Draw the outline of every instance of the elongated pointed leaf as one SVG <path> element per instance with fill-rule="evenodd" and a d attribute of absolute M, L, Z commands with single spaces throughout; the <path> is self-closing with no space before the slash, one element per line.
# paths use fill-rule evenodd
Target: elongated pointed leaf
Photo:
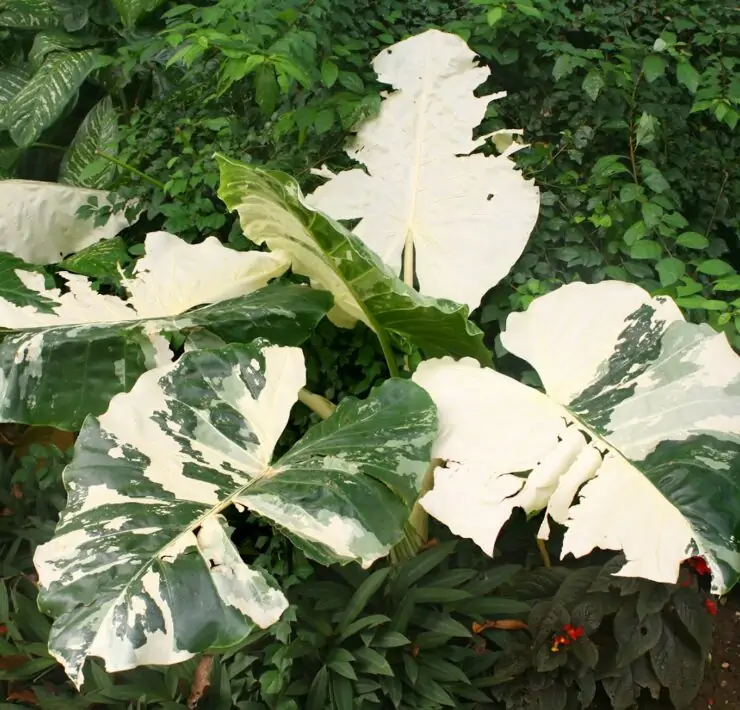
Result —
<path fill-rule="evenodd" d="M 0 0 L 0 27 L 5 27 L 17 29 L 39 29 L 52 28 L 62 24 L 62 15 L 60 8 L 47 0 Z"/>
<path fill-rule="evenodd" d="M 308 204 L 337 219 L 361 219 L 353 231 L 398 275 L 402 270 L 402 253 L 414 251 L 415 271 L 422 293 L 463 303 L 473 310 L 479 306 L 482 296 L 505 276 L 522 253 L 539 214 L 539 192 L 533 181 L 524 180 L 507 153 L 499 156 L 469 155 L 485 141 L 472 135 L 483 119 L 489 102 L 506 94 L 480 97 L 473 93 L 491 74 L 487 67 L 476 64 L 476 55 L 458 35 L 431 29 L 385 48 L 372 62 L 380 81 L 397 89 L 386 97 L 377 116 L 361 124 L 356 137 L 345 151 L 351 158 L 365 165 L 367 172 L 358 168 L 339 173 L 307 197 Z"/>
<path fill-rule="evenodd" d="M 79 251 L 101 240 L 113 237 L 130 224 L 123 211 L 112 214 L 104 226 L 96 226 L 93 218 L 80 218 L 77 211 L 92 199 L 101 207 L 110 207 L 110 192 L 60 185 L 56 183 L 25 180 L 0 180 L 0 251 L 8 252 L 30 263 L 43 264 L 57 263 L 68 254 Z"/>
<path fill-rule="evenodd" d="M 345 399 L 333 416 L 312 430 L 283 458 L 272 464 L 272 455 L 306 375 L 301 350 L 259 343 L 186 353 L 177 363 L 144 374 L 129 393 L 115 397 L 105 415 L 88 419 L 76 443 L 74 459 L 64 474 L 69 498 L 53 540 L 37 549 L 35 560 L 41 585 L 40 606 L 56 618 L 50 638 L 50 650 L 79 687 L 86 657 L 101 656 L 110 672 L 145 664 L 173 664 L 204 650 L 223 648 L 242 639 L 255 624 L 264 628 L 277 620 L 288 603 L 267 575 L 246 565 L 229 539 L 220 513 L 231 504 L 251 509 L 272 521 L 310 552 L 333 561 L 370 563 L 386 553 L 399 537 L 422 482 L 436 428 L 435 408 L 428 395 L 411 381 L 388 380 L 365 401 Z"/>
<path fill-rule="evenodd" d="M 198 245 L 190 245 L 167 233 L 152 233 L 146 239 L 147 255 L 138 261 L 134 278 L 124 282 L 130 294 L 128 301 L 94 292 L 84 276 L 62 272 L 70 292 L 44 288 L 44 274 L 21 268 L 11 257 L 4 268 L 15 277 L 0 283 L 0 327 L 14 331 L 0 343 L 0 420 L 77 430 L 87 414 L 104 412 L 112 395 L 129 390 L 142 371 L 170 362 L 172 355 L 165 334 L 207 327 L 228 342 L 248 340 L 269 334 L 278 344 L 301 344 L 331 306 L 331 295 L 299 286 L 279 283 L 263 288 L 270 279 L 283 273 L 289 264 L 285 256 L 255 252 L 239 253 L 224 247 L 213 237 Z"/>
<path fill-rule="evenodd" d="M 420 295 L 393 275 L 364 243 L 328 217 L 306 205 L 298 184 L 287 174 L 254 167 L 217 155 L 221 176 L 219 195 L 229 208 L 238 212 L 245 235 L 253 242 L 284 251 L 291 256 L 293 272 L 308 276 L 314 286 L 331 291 L 335 299 L 335 307 L 329 316 L 336 324 L 351 328 L 360 319 L 383 338 L 387 332 L 404 338 L 430 355 L 454 354 L 460 356 L 472 356 L 485 363 L 490 362 L 491 355 L 484 345 L 482 332 L 468 320 L 468 309 L 461 305 Z"/>
<path fill-rule="evenodd" d="M 44 130 L 53 124 L 62 113 L 83 82 L 98 64 L 99 54 L 95 49 L 76 52 L 56 52 L 50 55 L 29 81 L 13 98 L 6 107 L 6 122 L 12 139 L 19 147 L 27 147 L 36 141 Z"/>
<path fill-rule="evenodd" d="M 30 74 L 27 68 L 22 66 L 12 66 L 0 68 L 0 131 L 5 130 L 7 126 L 6 113 L 6 107 L 14 97 L 26 84 L 30 78 Z"/>
<path fill-rule="evenodd" d="M 536 300 L 525 314 L 511 314 L 501 341 L 508 350 L 531 363 L 539 373 L 547 395 L 492 371 L 480 369 L 472 360 L 423 362 L 413 378 L 430 392 L 438 407 L 443 434 L 432 454 L 449 461 L 447 468 L 436 469 L 434 489 L 421 500 L 428 512 L 491 553 L 500 529 L 516 506 L 530 512 L 547 508 L 547 516 L 567 527 L 561 553 L 581 557 L 595 548 L 623 550 L 628 561 L 618 574 L 675 584 L 681 561 L 696 554 L 705 556 L 713 573 L 712 590 L 719 594 L 735 584 L 740 573 L 740 361 L 723 336 L 706 325 L 687 324 L 671 299 L 650 297 L 642 288 L 621 282 L 605 282 L 595 285 L 571 284 Z M 539 535 L 547 538 L 550 528 L 546 517 Z"/>
<path fill-rule="evenodd" d="M 93 107 L 81 124 L 62 162 L 58 179 L 60 183 L 90 188 L 102 189 L 108 187 L 115 171 L 115 166 L 109 161 L 105 161 L 101 168 L 90 174 L 90 169 L 99 164 L 100 158 L 96 151 L 101 150 L 112 156 L 118 153 L 118 113 L 113 107 L 111 97 L 106 97 Z"/>

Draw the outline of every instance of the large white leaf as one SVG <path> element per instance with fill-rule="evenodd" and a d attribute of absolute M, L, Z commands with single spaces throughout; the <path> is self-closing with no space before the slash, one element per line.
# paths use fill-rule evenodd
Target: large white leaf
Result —
<path fill-rule="evenodd" d="M 325 562 L 358 562 L 365 566 L 385 555 L 399 538 L 422 483 L 436 426 L 435 407 L 424 390 L 408 380 L 388 380 L 364 401 L 345 398 L 332 417 L 316 426 L 283 457 L 273 462 L 273 452 L 306 377 L 302 351 L 259 342 L 187 353 L 175 363 L 143 374 L 129 393 L 114 397 L 106 414 L 87 420 L 76 443 L 74 459 L 63 474 L 69 497 L 53 540 L 38 548 L 34 559 L 39 574 L 41 607 L 56 618 L 50 637 L 50 650 L 79 687 L 86 657 L 100 656 L 111 673 L 143 664 L 173 664 L 206 650 L 224 648 L 241 640 L 255 624 L 265 628 L 278 619 L 288 603 L 268 575 L 245 564 L 228 536 L 222 514 L 227 507 L 248 508 L 271 521 L 311 555 Z"/>
<path fill-rule="evenodd" d="M 138 261 L 132 278 L 123 280 L 130 297 L 126 300 L 95 292 L 85 276 L 62 272 L 67 292 L 46 286 L 43 272 L 7 255 L 0 255 L 0 327 L 14 331 L 0 342 L 0 419 L 76 430 L 88 413 L 102 413 L 112 395 L 129 389 L 143 371 L 170 361 L 172 355 L 164 334 L 207 327 L 227 341 L 246 340 L 269 334 L 277 344 L 294 345 L 302 343 L 333 303 L 329 294 L 285 283 L 263 288 L 271 278 L 279 276 L 288 268 L 289 260 L 282 253 L 234 252 L 212 237 L 197 245 L 190 245 L 171 234 L 160 232 L 146 236 L 146 255 Z"/>
<path fill-rule="evenodd" d="M 1 180 L 0 185 L 0 251 L 8 252 L 29 263 L 42 264 L 57 263 L 66 255 L 80 250 L 100 240 L 113 237 L 130 224 L 122 211 L 112 214 L 104 226 L 96 227 L 92 218 L 79 218 L 76 213 L 91 197 L 96 198 L 99 206 L 110 206 L 108 192 L 44 182 L 24 180 Z"/>
<path fill-rule="evenodd" d="M 413 379 L 428 390 L 438 407 L 441 433 L 432 455 L 448 462 L 436 471 L 434 489 L 421 500 L 429 513 L 491 553 L 500 529 L 516 507 L 532 512 L 548 508 L 539 536 L 549 536 L 548 517 L 567 527 L 562 552 L 580 557 L 597 548 L 623 550 L 628 561 L 619 574 L 675 583 L 681 561 L 695 554 L 705 555 L 713 572 L 713 591 L 723 592 L 740 577 L 740 361 L 723 336 L 706 325 L 687 324 L 670 298 L 652 298 L 640 287 L 620 282 L 605 282 L 595 285 L 571 284 L 536 300 L 524 314 L 511 314 L 501 340 L 507 349 L 534 365 L 543 382 L 547 395 L 466 359 L 456 363 L 449 358 L 422 363 Z"/>
<path fill-rule="evenodd" d="M 401 272 L 402 252 L 415 253 L 415 270 L 421 292 L 467 304 L 472 311 L 479 305 L 482 295 L 503 278 L 523 251 L 538 216 L 539 194 L 534 184 L 520 176 L 507 152 L 499 156 L 470 155 L 485 139 L 472 139 L 490 101 L 506 94 L 478 97 L 472 92 L 490 76 L 489 69 L 476 65 L 475 55 L 459 36 L 431 29 L 384 49 L 372 63 L 379 80 L 397 89 L 384 100 L 379 115 L 361 124 L 355 141 L 346 149 L 349 156 L 363 164 L 367 171 L 355 169 L 337 174 L 307 198 L 308 203 L 336 219 L 361 219 L 353 231 L 397 273 Z"/>

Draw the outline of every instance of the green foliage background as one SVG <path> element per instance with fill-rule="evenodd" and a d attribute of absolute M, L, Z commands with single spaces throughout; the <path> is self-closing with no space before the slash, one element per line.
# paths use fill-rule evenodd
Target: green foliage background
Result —
<path fill-rule="evenodd" d="M 380 0 L 359 5 L 351 0 L 199 0 L 192 4 L 135 0 L 0 0 L 0 178 L 47 179 L 116 189 L 122 207 L 133 196 L 145 198 L 147 214 L 116 243 L 115 261 L 139 255 L 144 234 L 161 228 L 196 242 L 213 233 L 238 250 L 250 247 L 216 195 L 218 175 L 214 152 L 290 171 L 309 189 L 315 184 L 312 168 L 347 166 L 341 147 L 357 122 L 379 110 L 381 90 L 369 62 L 382 48 L 431 26 L 460 34 L 493 71 L 484 93 L 507 90 L 508 96 L 491 103 L 480 133 L 523 127 L 528 146 L 514 156 L 524 174 L 538 182 L 542 199 L 540 218 L 526 251 L 505 280 L 489 293 L 476 317 L 499 355 L 497 336 L 508 314 L 565 282 L 622 279 L 675 298 L 691 321 L 711 323 L 740 351 L 740 182 L 738 174 L 740 99 L 740 16 L 733 0 L 688 3 L 675 0 L 472 0 Z M 355 645 L 320 645 L 321 623 L 336 624 L 350 594 L 371 579 L 356 570 L 318 572 L 255 522 L 240 532 L 245 556 L 268 568 L 293 590 L 294 610 L 255 649 L 237 649 L 215 670 L 207 708 L 322 708 L 351 684 L 369 707 L 392 707 L 399 692 L 385 671 L 387 654 L 403 679 L 415 672 L 404 654 L 366 631 L 358 664 Z M 49 622 L 35 609 L 31 557 L 33 546 L 49 538 L 63 495 L 58 476 L 67 454 L 48 445 L 19 454 L 6 435 L 2 472 L 9 493 L 2 503 L 3 584 L 0 592 L 1 656 L 27 655 L 31 662 L 0 673 L 7 690 L 26 682 L 43 708 L 184 708 L 196 662 L 166 670 L 140 669 L 111 680 L 100 667 L 91 668 L 91 686 L 77 697 L 64 686 L 44 648 Z M 453 706 L 445 699 L 463 683 L 447 663 L 483 680 L 505 648 L 503 631 L 490 635 L 487 653 L 477 656 L 454 607 L 466 569 L 474 576 L 489 573 L 467 552 L 432 572 L 447 582 L 417 587 L 446 631 L 424 628 L 424 613 L 410 620 L 434 650 L 451 645 L 451 655 L 432 660 L 427 694 L 406 707 L 519 707 L 518 685 L 496 705 L 479 705 L 473 696 Z M 363 327 L 341 332 L 322 323 L 308 346 L 308 387 L 336 402 L 347 394 L 363 396 L 385 374 L 376 340 Z M 95 58 L 67 82 L 48 117 L 31 115 L 12 98 L 25 89 L 33 103 L 44 86 L 29 84 L 41 70 L 63 80 L 67 65 L 85 51 Z M 478 616 L 517 614 L 514 591 L 492 585 L 479 595 L 492 603 Z M 366 618 L 386 614 L 394 594 L 379 585 Z M 285 444 L 303 429 L 311 413 L 297 405 Z M 530 538 L 511 544 L 529 567 L 534 556 Z M 102 288 L 116 284 L 114 268 L 92 273 Z M 299 612 L 330 588 L 315 619 Z M 289 694 L 289 678 L 305 684 L 307 674 L 314 682 Z M 516 373 L 517 363 L 503 356 L 497 366 Z M 315 651 L 301 655 L 294 646 L 308 640 Z M 555 710 L 559 701 L 543 695 Z"/>

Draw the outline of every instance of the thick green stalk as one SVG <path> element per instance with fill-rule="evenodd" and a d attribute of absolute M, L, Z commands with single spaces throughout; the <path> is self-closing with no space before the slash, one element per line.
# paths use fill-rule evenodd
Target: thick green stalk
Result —
<path fill-rule="evenodd" d="M 165 192 L 166 188 L 165 184 L 151 177 L 145 173 L 113 156 L 103 151 L 97 150 L 97 154 L 121 168 L 130 172 L 140 177 L 147 182 Z"/>

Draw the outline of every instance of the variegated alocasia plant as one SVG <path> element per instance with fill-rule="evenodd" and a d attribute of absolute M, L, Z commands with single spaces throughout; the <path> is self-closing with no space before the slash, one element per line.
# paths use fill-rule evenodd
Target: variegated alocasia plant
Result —
<path fill-rule="evenodd" d="M 436 410 L 427 392 L 409 380 L 389 379 L 365 400 L 344 399 L 333 416 L 313 428 L 283 456 L 273 462 L 273 451 L 306 376 L 301 350 L 258 342 L 186 353 L 178 361 L 143 374 L 130 392 L 115 396 L 104 415 L 87 420 L 76 443 L 74 459 L 64 474 L 69 499 L 53 540 L 37 549 L 35 561 L 39 576 L 41 609 L 56 617 L 48 646 L 78 687 L 82 684 L 85 659 L 93 655 L 102 658 L 109 672 L 147 664 L 174 664 L 205 650 L 225 648 L 242 640 L 255 626 L 266 627 L 277 621 L 289 603 L 269 575 L 244 563 L 230 538 L 222 513 L 228 506 L 254 511 L 280 528 L 294 543 L 320 562 L 357 561 L 365 567 L 386 554 L 397 540 L 419 492 L 437 430 Z"/>
<path fill-rule="evenodd" d="M 396 89 L 383 101 L 379 115 L 360 124 L 356 138 L 346 150 L 349 156 L 365 166 L 333 175 L 322 169 L 331 179 L 307 197 L 307 203 L 337 219 L 361 219 L 353 231 L 397 274 L 402 271 L 406 284 L 413 284 L 416 275 L 422 294 L 449 299 L 477 308 L 483 295 L 506 275 L 523 251 L 538 216 L 539 189 L 519 173 L 509 156 L 518 146 L 514 144 L 497 157 L 472 152 L 484 144 L 488 136 L 472 137 L 483 119 L 490 101 L 505 96 L 505 91 L 491 96 L 477 96 L 473 93 L 490 75 L 490 69 L 476 65 L 475 54 L 458 35 L 430 30 L 385 48 L 372 63 L 380 81 Z"/>
<path fill-rule="evenodd" d="M 235 252 L 211 237 L 199 245 L 190 245 L 171 234 L 159 232 L 146 236 L 146 255 L 138 261 L 132 278 L 123 280 L 129 299 L 96 293 L 85 276 L 62 272 L 67 292 L 46 284 L 43 271 L 7 254 L 0 254 L 0 328 L 9 331 L 0 343 L 0 420 L 78 430 L 87 414 L 104 412 L 113 394 L 128 390 L 143 371 L 171 361 L 173 356 L 165 334 L 207 327 L 231 343 L 269 334 L 275 344 L 300 345 L 331 306 L 330 294 L 287 283 L 265 284 L 288 269 L 289 260 L 283 253 Z"/>
<path fill-rule="evenodd" d="M 457 361 L 447 358 L 423 362 L 412 378 L 430 393 L 438 408 L 441 432 L 432 453 L 446 463 L 435 471 L 434 489 L 421 499 L 422 506 L 456 533 L 474 540 L 485 552 L 492 553 L 499 531 L 516 507 L 530 513 L 547 509 L 539 537 L 549 537 L 549 518 L 567 527 L 561 553 L 581 557 L 595 548 L 623 550 L 628 562 L 618 574 L 674 584 L 683 559 L 703 554 L 712 570 L 713 592 L 722 594 L 740 578 L 740 361 L 725 337 L 707 325 L 687 324 L 672 299 L 652 297 L 640 287 L 622 282 L 603 282 L 596 285 L 570 284 L 536 300 L 525 313 L 510 314 L 502 340 L 504 347 L 536 368 L 544 386 L 545 394 L 467 359 Z"/>

